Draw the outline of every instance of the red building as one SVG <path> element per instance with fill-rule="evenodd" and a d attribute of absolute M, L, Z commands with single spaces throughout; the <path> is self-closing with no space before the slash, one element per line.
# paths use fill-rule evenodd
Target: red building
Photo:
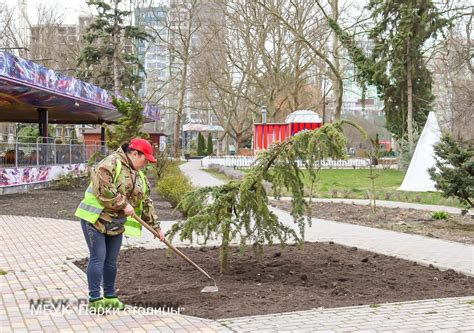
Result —
<path fill-rule="evenodd" d="M 92 153 L 86 152 L 86 156 L 90 156 L 93 152 L 93 145 L 101 146 L 101 128 L 96 129 L 88 129 L 84 130 L 83 135 L 83 139 L 84 143 Z M 166 134 L 154 131 L 148 130 L 144 130 L 145 133 L 149 134 L 151 143 L 162 151 L 165 149 L 166 141 Z"/>
<path fill-rule="evenodd" d="M 308 110 L 299 110 L 288 115 L 284 123 L 258 123 L 254 124 L 254 150 L 264 150 L 271 146 L 274 143 L 285 141 L 287 137 L 292 136 L 301 131 L 306 130 L 314 130 L 322 126 L 322 119 L 315 112 Z"/>

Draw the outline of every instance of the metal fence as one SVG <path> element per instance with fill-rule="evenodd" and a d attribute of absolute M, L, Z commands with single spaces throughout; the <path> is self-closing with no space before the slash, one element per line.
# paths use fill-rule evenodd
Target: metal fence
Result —
<path fill-rule="evenodd" d="M 201 159 L 201 167 L 207 167 L 213 164 L 230 167 L 245 168 L 252 167 L 256 159 L 256 156 L 225 156 L 219 157 L 209 156 Z M 366 168 L 370 166 L 370 160 L 361 158 L 353 158 L 346 160 L 335 160 L 329 159 L 321 161 L 321 168 Z M 391 158 L 379 159 L 379 167 L 396 167 L 397 163 L 397 159 Z M 304 167 L 302 161 L 297 161 L 298 167 Z"/>
<path fill-rule="evenodd" d="M 10 140 L 0 140 L 0 168 L 23 167 L 68 164 L 75 164 L 86 163 L 94 153 L 99 152 L 106 154 L 108 149 L 99 142 L 92 144 L 84 144 L 76 142 L 66 143 L 57 143 L 60 141 L 56 138 L 35 138 L 36 142 L 24 142 L 34 140 L 30 138 L 16 138 L 14 141 Z"/>

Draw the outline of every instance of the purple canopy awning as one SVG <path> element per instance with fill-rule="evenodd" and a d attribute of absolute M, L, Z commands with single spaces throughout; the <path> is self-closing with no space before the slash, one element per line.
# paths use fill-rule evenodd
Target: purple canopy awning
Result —
<path fill-rule="evenodd" d="M 43 108 L 48 109 L 49 123 L 88 124 L 98 124 L 104 122 L 116 122 L 121 115 L 112 104 L 112 95 L 103 89 L 73 77 L 68 76 L 33 62 L 17 57 L 6 52 L 0 52 L 0 121 L 21 122 L 38 122 L 37 108 Z M 156 106 L 145 105 L 144 115 L 149 120 L 159 120 L 160 114 Z"/>

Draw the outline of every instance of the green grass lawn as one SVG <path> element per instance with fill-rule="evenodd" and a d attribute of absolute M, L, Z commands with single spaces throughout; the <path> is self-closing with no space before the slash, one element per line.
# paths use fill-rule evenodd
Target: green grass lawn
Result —
<path fill-rule="evenodd" d="M 202 168 L 201 170 L 210 174 L 216 178 L 223 181 L 227 183 L 228 182 L 232 179 L 228 177 L 228 176 L 223 173 L 221 173 L 212 169 L 210 169 Z"/>
<path fill-rule="evenodd" d="M 367 193 L 371 190 L 371 182 L 369 178 L 370 169 L 322 169 L 320 172 L 320 178 L 313 192 L 313 197 L 328 198 L 342 198 L 365 199 L 369 198 Z M 452 206 L 462 207 L 458 200 L 450 198 L 445 198 L 438 192 L 410 192 L 396 191 L 404 179 L 405 171 L 387 169 L 389 170 L 377 170 L 374 172 L 380 175 L 375 179 L 375 186 L 377 199 L 382 200 L 386 200 L 430 204 Z M 306 196 L 310 193 L 307 171 L 303 170 L 305 189 Z M 242 169 L 243 172 L 248 172 L 250 169 Z"/>
<path fill-rule="evenodd" d="M 368 169 L 322 169 L 320 172 L 320 180 L 317 187 L 317 192 L 339 191 L 350 190 L 356 193 L 365 193 L 371 189 L 371 182 L 369 178 L 370 170 Z M 373 172 L 381 174 L 375 180 L 377 187 L 382 188 L 388 191 L 395 191 L 399 186 L 403 180 L 404 172 L 397 170 L 390 170 L 378 171 L 379 170 Z M 304 178 L 305 185 L 309 186 L 307 177 Z M 302 172 L 307 175 L 306 171 Z"/>

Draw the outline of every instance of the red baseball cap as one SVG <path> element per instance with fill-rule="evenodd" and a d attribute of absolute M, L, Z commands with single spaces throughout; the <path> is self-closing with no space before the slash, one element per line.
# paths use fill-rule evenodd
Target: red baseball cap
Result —
<path fill-rule="evenodd" d="M 153 148 L 149 141 L 144 139 L 139 138 L 135 138 L 130 141 L 129 148 L 142 152 L 145 156 L 148 161 L 152 163 L 156 163 L 156 160 L 153 155 Z"/>

